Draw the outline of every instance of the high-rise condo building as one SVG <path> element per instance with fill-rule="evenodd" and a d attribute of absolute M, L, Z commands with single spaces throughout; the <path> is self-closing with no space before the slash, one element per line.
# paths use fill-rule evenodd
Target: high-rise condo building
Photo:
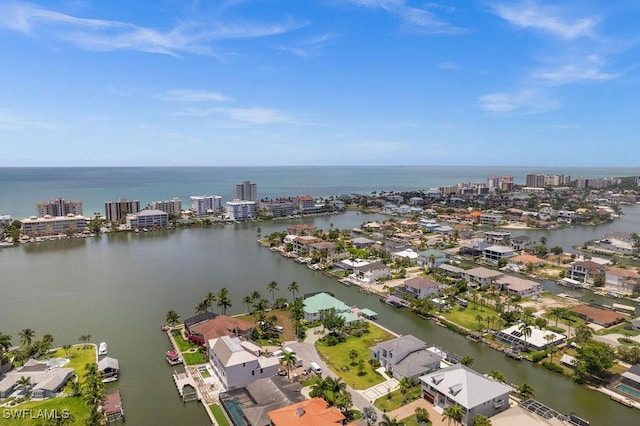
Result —
<path fill-rule="evenodd" d="M 237 183 L 233 185 L 233 199 L 236 200 L 252 201 L 256 202 L 258 201 L 257 188 L 257 184 L 253 183 L 249 181 L 245 181 L 242 183 Z"/>
<path fill-rule="evenodd" d="M 83 203 L 80 201 L 69 201 L 62 198 L 58 198 L 48 202 L 41 202 L 36 204 L 37 213 L 37 217 L 43 217 L 47 215 L 54 217 L 62 217 L 71 214 L 75 216 L 79 216 L 83 215 Z"/>
<path fill-rule="evenodd" d="M 222 211 L 222 200 L 221 196 L 209 195 L 204 195 L 200 196 L 190 196 L 191 204 L 191 209 L 195 215 L 200 216 L 211 214 L 216 214 Z"/>
<path fill-rule="evenodd" d="M 165 212 L 169 215 L 180 216 L 182 212 L 182 204 L 180 198 L 173 198 L 172 200 L 160 201 L 154 201 L 150 203 L 148 208 L 151 210 L 159 210 Z"/>
<path fill-rule="evenodd" d="M 228 218 L 232 220 L 242 220 L 254 218 L 256 215 L 256 203 L 252 201 L 236 200 L 226 202 L 226 210 Z"/>
<path fill-rule="evenodd" d="M 107 220 L 113 222 L 123 223 L 126 218 L 127 214 L 132 214 L 140 212 L 140 200 L 131 200 L 124 198 L 120 198 L 119 200 L 113 201 L 109 201 L 105 202 L 105 211 Z"/>

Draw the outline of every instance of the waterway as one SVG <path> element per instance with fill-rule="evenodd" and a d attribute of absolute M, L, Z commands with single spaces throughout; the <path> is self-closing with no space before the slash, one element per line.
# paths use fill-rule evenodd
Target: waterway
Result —
<path fill-rule="evenodd" d="M 173 308 L 184 318 L 192 315 L 197 304 L 207 292 L 223 287 L 229 288 L 233 304 L 229 314 L 242 312 L 241 298 L 256 289 L 268 298 L 267 283 L 273 280 L 279 283 L 281 296 L 289 296 L 286 286 L 293 281 L 298 282 L 302 293 L 327 289 L 349 304 L 372 309 L 380 313 L 380 323 L 402 334 L 413 334 L 426 341 L 462 355 L 469 355 L 475 359 L 473 367 L 482 372 L 497 368 L 513 383 L 529 382 L 535 389 L 537 399 L 564 413 L 574 412 L 590 420 L 592 425 L 617 424 L 636 424 L 638 412 L 611 401 L 607 396 L 574 384 L 569 380 L 523 361 L 514 361 L 499 353 L 415 316 L 407 310 L 395 309 L 379 302 L 376 296 L 364 294 L 258 246 L 256 242 L 257 227 L 261 228 L 263 234 L 280 231 L 291 222 L 277 221 L 133 234 L 114 234 L 94 238 L 38 243 L 0 250 L 0 332 L 13 335 L 13 342 L 17 344 L 19 331 L 27 327 L 35 330 L 38 337 L 51 332 L 59 345 L 78 341 L 79 336 L 91 333 L 93 342 L 108 341 L 110 355 L 119 359 L 122 370 L 120 381 L 109 386 L 121 388 L 128 424 L 209 424 L 200 404 L 181 402 L 171 378 L 171 369 L 162 358 L 169 345 L 166 335 L 159 330 L 166 312 Z M 358 227 L 364 220 L 381 220 L 382 216 L 350 212 L 344 214 L 296 220 L 328 229 L 331 224 L 340 229 Z M 613 227 L 636 233 L 640 209 L 630 209 L 620 223 L 597 226 L 599 236 Z M 556 231 L 552 238 L 564 241 L 580 240 L 583 227 Z"/>

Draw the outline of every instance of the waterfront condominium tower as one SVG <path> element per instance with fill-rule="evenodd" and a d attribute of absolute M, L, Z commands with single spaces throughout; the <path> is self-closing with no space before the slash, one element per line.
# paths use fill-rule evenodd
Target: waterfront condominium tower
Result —
<path fill-rule="evenodd" d="M 191 204 L 191 209 L 194 214 L 198 216 L 201 216 L 209 214 L 215 214 L 221 212 L 222 208 L 222 200 L 220 196 L 214 195 L 204 195 L 200 196 L 190 196 Z"/>
<path fill-rule="evenodd" d="M 120 198 L 119 200 L 113 201 L 109 201 L 105 202 L 105 207 L 106 219 L 111 222 L 123 223 L 126 218 L 127 214 L 134 214 L 140 212 L 140 200 L 131 200 L 124 198 Z"/>
<path fill-rule="evenodd" d="M 236 200 L 251 201 L 258 202 L 257 189 L 257 184 L 253 183 L 249 181 L 245 181 L 242 183 L 237 183 L 233 185 L 233 199 Z"/>
<path fill-rule="evenodd" d="M 71 214 L 75 216 L 83 216 L 83 203 L 80 201 L 69 201 L 62 198 L 58 198 L 51 201 L 36 203 L 37 217 L 43 217 L 46 215 L 53 217 L 62 217 Z"/>

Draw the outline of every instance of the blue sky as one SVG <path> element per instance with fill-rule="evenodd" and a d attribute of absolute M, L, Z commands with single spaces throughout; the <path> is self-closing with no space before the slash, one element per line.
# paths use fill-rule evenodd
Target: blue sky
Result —
<path fill-rule="evenodd" d="M 19 2 L 0 0 L 0 166 L 205 165 L 423 165 L 634 166 L 638 164 L 640 119 L 640 3 L 636 0 L 532 1 L 288 0 L 242 0 L 212 1 L 160 0 L 61 1 Z"/>

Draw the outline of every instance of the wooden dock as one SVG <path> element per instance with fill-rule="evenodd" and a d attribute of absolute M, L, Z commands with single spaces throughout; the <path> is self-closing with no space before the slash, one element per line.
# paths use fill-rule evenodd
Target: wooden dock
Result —
<path fill-rule="evenodd" d="M 174 371 L 173 378 L 179 393 L 183 401 L 183 402 L 196 401 L 201 400 L 201 396 L 195 381 L 188 372 L 183 373 L 179 373 Z"/>
<path fill-rule="evenodd" d="M 120 421 L 124 422 L 125 420 L 124 410 L 121 396 L 119 388 L 116 392 L 107 395 L 103 404 L 104 413 L 107 419 L 107 422 L 110 423 Z"/>

